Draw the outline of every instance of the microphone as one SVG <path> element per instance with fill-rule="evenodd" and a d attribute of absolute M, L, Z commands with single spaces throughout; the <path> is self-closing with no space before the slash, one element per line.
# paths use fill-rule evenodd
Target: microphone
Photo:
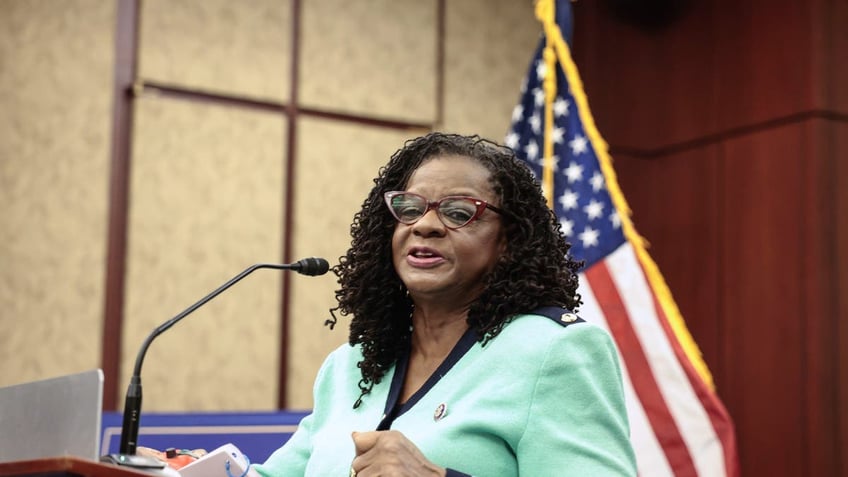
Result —
<path fill-rule="evenodd" d="M 301 274 L 309 276 L 318 276 L 327 273 L 329 269 L 329 264 L 326 259 L 311 257 L 300 260 L 294 264 L 286 265 L 282 265 L 282 267 L 291 267 L 290 269 L 295 270 Z"/>
<path fill-rule="evenodd" d="M 267 268 L 281 270 L 294 270 L 301 274 L 309 276 L 316 276 L 325 274 L 330 269 L 327 260 L 321 258 L 309 257 L 290 264 L 256 264 L 249 267 L 185 310 L 153 330 L 143 343 L 137 355 L 133 374 L 130 380 L 125 401 L 120 446 L 120 456 L 112 456 L 111 460 L 124 465 L 136 466 L 131 463 L 136 460 L 125 456 L 134 456 L 136 452 L 142 399 L 141 369 L 145 354 L 153 339 L 167 330 L 182 319 L 257 269 Z"/>

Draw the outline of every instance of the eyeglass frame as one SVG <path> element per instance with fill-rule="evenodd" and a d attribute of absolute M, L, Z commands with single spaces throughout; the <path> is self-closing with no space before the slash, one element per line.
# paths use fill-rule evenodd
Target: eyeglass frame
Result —
<path fill-rule="evenodd" d="M 385 203 L 393 217 L 400 223 L 406 225 L 410 225 L 414 224 L 420 220 L 431 210 L 435 210 L 438 218 L 443 225 L 450 230 L 454 230 L 462 228 L 474 222 L 488 209 L 502 216 L 508 215 L 506 211 L 495 206 L 482 199 L 470 196 L 458 195 L 451 195 L 440 198 L 442 199 L 432 201 L 420 194 L 406 191 L 388 191 L 383 194 Z M 476 211 L 469 220 L 458 226 L 449 225 L 442 216 L 439 207 L 443 201 L 454 199 L 471 200 L 476 205 Z M 392 206 L 391 199 L 400 194 L 409 195 L 421 198 L 427 206 L 421 215 L 412 221 L 403 221 L 397 214 Z"/>

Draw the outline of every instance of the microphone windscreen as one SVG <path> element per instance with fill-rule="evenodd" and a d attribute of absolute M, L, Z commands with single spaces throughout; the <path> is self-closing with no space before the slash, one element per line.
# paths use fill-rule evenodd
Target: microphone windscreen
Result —
<path fill-rule="evenodd" d="M 324 258 L 309 257 L 298 261 L 299 268 L 297 269 L 298 273 L 310 276 L 318 276 L 327 273 L 329 269 L 329 263 Z"/>

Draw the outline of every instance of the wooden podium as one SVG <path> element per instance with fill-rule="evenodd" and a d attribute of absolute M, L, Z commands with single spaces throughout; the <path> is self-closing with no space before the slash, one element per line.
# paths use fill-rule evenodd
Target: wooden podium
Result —
<path fill-rule="evenodd" d="M 0 477 L 149 477 L 154 474 L 146 473 L 115 465 L 103 463 L 72 456 L 62 456 L 35 460 L 0 463 Z"/>

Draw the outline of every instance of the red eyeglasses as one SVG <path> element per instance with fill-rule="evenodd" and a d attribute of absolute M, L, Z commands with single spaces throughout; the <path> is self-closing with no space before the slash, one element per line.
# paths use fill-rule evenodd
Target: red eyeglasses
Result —
<path fill-rule="evenodd" d="M 483 200 L 467 196 L 448 196 L 436 201 L 430 201 L 426 198 L 418 194 L 402 191 L 391 191 L 384 194 L 385 201 L 393 216 L 401 223 L 409 225 L 419 221 L 430 209 L 435 209 L 440 220 L 448 229 L 456 229 L 466 226 L 481 216 L 487 208 L 499 214 L 504 214 L 503 210 L 489 204 Z"/>

